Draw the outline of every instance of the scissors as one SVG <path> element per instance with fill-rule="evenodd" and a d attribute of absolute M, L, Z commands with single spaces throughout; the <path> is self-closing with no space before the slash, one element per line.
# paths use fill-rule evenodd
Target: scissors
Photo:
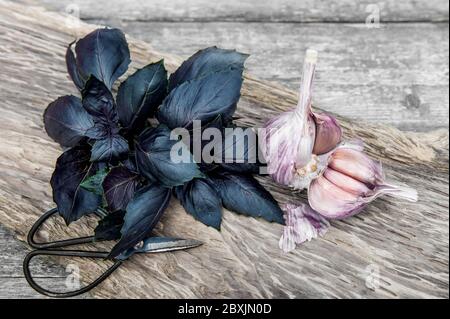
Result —
<path fill-rule="evenodd" d="M 166 237 L 149 237 L 136 246 L 125 251 L 114 259 L 114 264 L 110 267 L 94 281 L 88 285 L 74 291 L 62 292 L 48 290 L 37 284 L 32 275 L 30 269 L 30 263 L 33 258 L 37 256 L 79 257 L 84 258 L 107 259 L 110 253 L 106 251 L 91 251 L 62 249 L 60 248 L 102 241 L 97 239 L 93 236 L 81 237 L 57 241 L 40 243 L 36 242 L 34 238 L 36 233 L 45 222 L 52 216 L 58 213 L 57 207 L 48 211 L 37 220 L 28 233 L 27 240 L 28 244 L 36 250 L 29 252 L 24 259 L 23 267 L 25 278 L 33 289 L 42 294 L 50 297 L 61 298 L 73 297 L 87 292 L 94 288 L 111 275 L 123 262 L 136 253 L 160 253 L 188 249 L 200 246 L 203 242 L 192 239 L 185 239 Z M 106 216 L 107 212 L 99 208 L 94 214 L 100 217 Z"/>

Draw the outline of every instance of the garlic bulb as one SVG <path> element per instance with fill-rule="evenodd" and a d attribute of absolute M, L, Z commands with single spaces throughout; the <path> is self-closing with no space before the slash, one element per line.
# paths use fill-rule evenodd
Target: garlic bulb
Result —
<path fill-rule="evenodd" d="M 323 168 L 318 160 L 317 155 L 329 152 L 340 142 L 342 133 L 337 121 L 329 115 L 312 113 L 311 106 L 312 85 L 317 59 L 317 51 L 307 50 L 304 64 L 298 104 L 294 110 L 283 113 L 269 121 L 260 134 L 260 146 L 265 158 L 268 172 L 277 183 L 299 189 L 305 189 Z"/>
<path fill-rule="evenodd" d="M 341 143 L 342 131 L 335 118 L 327 114 L 317 114 L 312 112 L 311 107 L 312 84 L 317 60 L 317 51 L 307 50 L 305 60 L 298 104 L 295 109 L 281 114 L 268 122 L 264 130 L 260 131 L 259 141 L 261 150 L 266 162 L 268 172 L 276 182 L 299 190 L 307 188 L 309 205 L 284 205 L 286 224 L 279 245 L 285 251 L 290 251 L 298 244 L 324 234 L 329 225 L 327 219 L 342 219 L 358 213 L 376 198 L 384 194 L 404 198 L 411 201 L 417 201 L 417 193 L 414 189 L 386 184 L 381 165 L 364 154 L 362 142 L 353 142 Z"/>
<path fill-rule="evenodd" d="M 337 148 L 329 154 L 327 167 L 310 185 L 308 191 L 308 198 L 310 206 L 318 213 L 324 217 L 330 219 L 342 219 L 357 214 L 368 205 L 371 201 L 384 194 L 403 198 L 410 201 L 417 201 L 417 194 L 416 190 L 410 188 L 391 185 L 386 183 L 381 164 L 370 159 L 363 151 L 362 146 L 354 146 L 344 145 Z"/>

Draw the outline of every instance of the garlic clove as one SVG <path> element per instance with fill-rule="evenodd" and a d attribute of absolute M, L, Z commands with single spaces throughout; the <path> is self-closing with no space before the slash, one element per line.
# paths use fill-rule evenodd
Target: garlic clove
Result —
<path fill-rule="evenodd" d="M 334 170 L 329 168 L 323 172 L 323 177 L 338 187 L 347 192 L 352 194 L 359 195 L 370 193 L 370 189 L 363 183 L 358 180 L 348 176 L 340 172 Z"/>
<path fill-rule="evenodd" d="M 350 148 L 343 147 L 335 150 L 329 158 L 329 167 L 335 170 L 360 181 L 366 184 L 373 185 L 381 184 L 384 179 L 381 164 L 372 160 L 363 152 Z"/>
<path fill-rule="evenodd" d="M 343 190 L 329 181 L 323 176 L 316 179 L 310 184 L 308 192 L 308 198 L 311 208 L 326 218 L 333 219 L 339 219 L 347 217 L 357 212 L 362 208 L 364 202 L 360 202 L 358 195 L 352 194 Z"/>
<path fill-rule="evenodd" d="M 360 147 L 357 144 L 356 147 L 339 147 L 332 152 L 328 160 L 328 166 L 317 179 L 311 182 L 308 191 L 308 199 L 311 207 L 320 214 L 325 217 L 331 219 L 341 219 L 357 214 L 371 202 L 381 195 L 388 195 L 412 201 L 417 201 L 418 197 L 416 190 L 406 187 L 391 185 L 385 183 L 383 174 L 381 164 L 370 159 L 367 155 L 362 152 Z"/>
<path fill-rule="evenodd" d="M 342 131 L 340 126 L 335 118 L 327 114 L 323 113 L 319 114 L 313 113 L 312 117 L 313 117 L 315 124 L 316 129 L 315 140 L 314 144 L 313 153 L 319 155 L 329 152 L 335 148 L 341 142 L 342 136 Z"/>
<path fill-rule="evenodd" d="M 360 195 L 358 194 L 353 194 L 344 190 L 338 186 L 334 184 L 328 180 L 322 175 L 312 182 L 315 184 L 326 193 L 330 193 L 330 197 L 334 197 L 338 199 L 344 201 L 342 202 L 348 201 L 352 202 L 353 201 Z"/>

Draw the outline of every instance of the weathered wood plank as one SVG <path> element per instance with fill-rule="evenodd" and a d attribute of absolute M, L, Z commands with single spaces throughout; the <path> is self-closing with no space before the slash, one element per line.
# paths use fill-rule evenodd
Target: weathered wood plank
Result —
<path fill-rule="evenodd" d="M 23 278 L 0 278 L 0 283 L 1 287 L 0 292 L 0 298 L 3 299 L 47 299 L 47 297 L 39 294 L 33 290 Z M 41 284 L 44 284 L 50 282 L 47 280 L 55 280 L 51 278 L 47 279 L 41 278 L 36 280 Z M 84 294 L 86 295 L 76 297 L 76 299 L 89 299 L 89 294 Z M 47 286 L 47 287 L 53 290 L 56 288 Z M 64 282 L 62 279 L 62 283 Z"/>
<path fill-rule="evenodd" d="M 162 2 L 157 0 L 135 1 L 107 0 L 18 0 L 22 2 L 38 4 L 51 9 L 63 12 L 73 12 L 83 19 L 118 19 L 132 21 L 168 21 L 177 22 L 182 21 L 211 22 L 209 21 L 286 22 L 365 22 L 369 14 L 379 10 L 381 21 L 387 22 L 412 21 L 448 21 L 449 5 L 447 0 L 431 0 L 425 1 L 403 0 L 387 0 L 378 2 L 370 0 L 355 1 L 351 0 L 276 0 L 231 0 L 223 1 L 195 0 L 187 2 L 183 0 L 170 0 Z"/>
<path fill-rule="evenodd" d="M 33 290 L 23 278 L 16 278 L 11 277 L 7 278 L 0 278 L 0 283 L 1 287 L 0 292 L 0 299 L 17 299 L 21 298 L 32 299 L 42 298 L 44 297 Z"/>
<path fill-rule="evenodd" d="M 34 291 L 28 284 L 24 277 L 22 267 L 23 258 L 29 250 L 24 243 L 17 241 L 14 237 L 12 233 L 0 225 L 0 279 L 0 299 L 19 298 L 43 298 L 43 296 Z M 32 262 L 32 272 L 38 282 L 45 285 L 53 290 L 64 288 L 65 283 L 68 273 L 65 272 L 64 267 L 51 262 L 47 259 L 43 260 L 38 258 Z M 89 295 L 84 296 L 88 297 Z"/>
<path fill-rule="evenodd" d="M 0 257 L 2 273 L 0 277 L 23 277 L 22 264 L 23 258 L 29 250 L 23 243 L 15 242 L 12 234 L 2 226 L 0 226 L 0 246 L 2 254 Z M 37 277 L 64 277 L 64 272 L 60 266 L 52 265 L 47 266 L 47 265 L 40 263 L 36 263 L 33 268 L 33 270 Z"/>
<path fill-rule="evenodd" d="M 368 122 L 392 125 L 403 130 L 427 131 L 448 126 L 449 110 L 448 74 L 449 38 L 449 23 L 435 24 L 389 24 L 380 29 L 368 29 L 364 25 L 342 24 L 311 24 L 223 23 L 154 23 L 128 22 L 112 20 L 102 20 L 98 23 L 119 27 L 134 37 L 151 43 L 155 49 L 169 52 L 186 57 L 204 47 L 215 45 L 226 48 L 235 48 L 251 55 L 247 63 L 249 72 L 262 79 L 281 83 L 292 89 L 296 90 L 299 84 L 300 70 L 305 49 L 312 46 L 320 51 L 320 58 L 314 90 L 314 100 L 325 110 L 340 114 L 354 120 L 363 119 Z"/>
<path fill-rule="evenodd" d="M 280 82 L 295 90 L 299 80 L 299 66 L 306 47 L 312 46 L 320 50 L 321 56 L 315 99 L 324 109 L 354 119 L 364 118 L 368 122 L 392 125 L 403 130 L 425 131 L 448 126 L 449 109 L 448 80 L 448 23 L 436 24 L 385 24 L 381 29 L 371 29 L 362 24 L 329 24 L 265 23 L 209 23 L 206 28 L 204 23 L 157 23 L 128 21 L 117 12 L 111 16 L 107 14 L 108 10 L 102 10 L 101 15 L 109 19 L 94 20 L 94 22 L 122 28 L 132 36 L 151 43 L 156 49 L 169 51 L 181 56 L 187 56 L 203 47 L 214 44 L 224 47 L 233 47 L 253 55 L 248 62 L 250 72 L 263 79 Z M 52 0 L 45 4 L 56 10 L 60 10 L 61 3 Z M 88 12 L 96 12 L 95 7 L 85 5 Z M 152 3 L 145 2 L 143 11 L 152 9 L 145 7 Z M 131 2 L 129 6 L 134 7 L 137 3 Z M 436 5 L 441 11 L 442 6 Z M 320 82 L 323 77 L 324 83 Z"/>
<path fill-rule="evenodd" d="M 193 250 L 155 256 L 136 256 L 92 294 L 99 297 L 372 297 L 448 297 L 448 130 L 426 133 L 405 133 L 390 127 L 352 122 L 340 117 L 347 137 L 361 136 L 368 143 L 368 153 L 386 163 L 387 173 L 391 178 L 418 188 L 421 200 L 415 204 L 400 202 L 387 198 L 376 201 L 365 213 L 345 221 L 335 222 L 325 238 L 308 243 L 291 254 L 283 254 L 277 247 L 282 227 L 255 219 L 242 217 L 226 211 L 222 231 L 218 232 L 202 225 L 185 213 L 177 203 L 172 202 L 166 215 L 158 227 L 158 231 L 168 235 L 198 238 L 206 241 L 206 245 Z M 43 130 L 42 113 L 46 105 L 59 95 L 76 92 L 66 73 L 63 58 L 66 46 L 74 37 L 84 35 L 95 26 L 80 23 L 75 27 L 67 25 L 67 19 L 59 15 L 0 1 L 0 84 L 1 111 L 0 126 L 0 223 L 11 229 L 22 239 L 35 219 L 45 210 L 53 206 L 48 183 L 56 158 L 61 152 L 60 148 L 48 138 Z M 247 74 L 242 92 L 243 96 L 238 108 L 241 124 L 259 125 L 270 116 L 295 104 L 296 93 L 280 86 L 257 80 Z M 144 42 L 129 38 L 134 68 L 164 57 L 168 69 L 173 71 L 180 60 L 172 55 L 158 53 Z M 263 177 L 264 182 L 280 201 L 299 200 L 299 196 L 290 194 Z M 380 285 L 375 289 L 369 289 L 366 283 L 368 271 L 374 267 L 379 269 Z M 47 230 L 51 237 L 61 236 L 68 231 L 62 223 L 56 223 Z M 101 267 L 89 260 L 79 265 L 84 269 L 97 270 L 86 275 L 86 280 L 91 280 Z M 93 225 L 78 223 L 69 229 L 74 233 L 87 232 Z"/>

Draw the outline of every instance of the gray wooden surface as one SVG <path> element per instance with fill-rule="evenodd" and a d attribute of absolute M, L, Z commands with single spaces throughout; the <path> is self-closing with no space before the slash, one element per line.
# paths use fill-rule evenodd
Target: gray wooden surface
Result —
<path fill-rule="evenodd" d="M 247 22 L 294 22 L 298 23 L 321 22 L 362 22 L 366 20 L 368 5 L 378 5 L 382 12 L 382 20 L 388 22 L 429 22 L 448 21 L 449 3 L 444 0 L 386 0 L 382 1 L 364 0 L 233 0 L 221 1 L 199 0 L 167 0 L 163 1 L 147 0 L 101 0 L 97 1 L 89 0 L 19 0 L 19 2 L 39 4 L 57 11 L 71 11 L 74 4 L 78 6 L 81 18 L 90 20 L 107 19 L 150 22 L 148 21 L 193 22 L 210 22 L 225 21 L 234 22 L 238 21 Z"/>
<path fill-rule="evenodd" d="M 381 9 L 381 28 L 368 28 L 363 24 L 367 16 L 366 7 L 372 1 L 267 1 L 231 0 L 220 2 L 197 0 L 186 3 L 182 1 L 169 1 L 163 5 L 158 1 L 93 1 L 21 0 L 17 2 L 41 5 L 51 10 L 62 12 L 79 12 L 81 18 L 93 22 L 119 27 L 132 36 L 150 42 L 156 49 L 187 57 L 198 49 L 211 45 L 237 49 L 252 54 L 248 62 L 249 72 L 261 78 L 280 83 L 292 88 L 297 88 L 303 52 L 308 47 L 316 47 L 321 53 L 315 90 L 315 101 L 322 108 L 354 119 L 363 118 L 371 122 L 389 124 L 404 130 L 429 131 L 439 128 L 448 128 L 449 99 L 448 92 L 448 1 L 385 1 Z M 0 270 L 0 297 L 38 297 L 27 286 L 23 279 L 20 263 L 26 248 L 14 239 L 11 233 L 0 227 L 0 246 L 2 266 Z M 64 278 L 64 268 L 41 265 L 38 276 Z"/>
<path fill-rule="evenodd" d="M 29 250 L 24 243 L 17 241 L 14 237 L 12 233 L 0 225 L 0 265 L 0 299 L 5 298 L 42 298 L 42 296 L 33 290 L 28 284 L 23 277 L 22 264 L 24 256 Z M 68 275 L 64 268 L 59 265 L 53 264 L 47 261 L 37 259 L 33 264 L 32 271 L 38 283 L 57 290 L 65 287 L 65 282 Z"/>
<path fill-rule="evenodd" d="M 298 85 L 303 54 L 308 47 L 316 48 L 320 53 L 314 99 L 323 109 L 354 119 L 360 118 L 370 122 L 388 124 L 404 130 L 427 131 L 438 128 L 448 127 L 449 105 L 448 83 L 449 51 L 448 2 L 439 0 L 427 1 L 386 1 L 379 6 L 380 28 L 369 28 L 364 24 L 369 13 L 365 11 L 370 1 L 298 1 L 292 0 L 270 1 L 214 1 L 194 0 L 185 4 L 181 1 L 166 1 L 160 9 L 157 1 L 124 1 L 49 0 L 19 0 L 23 2 L 39 3 L 54 10 L 75 14 L 90 22 L 119 27 L 132 36 L 152 44 L 156 49 L 185 57 L 202 48 L 212 45 L 236 49 L 251 54 L 247 64 L 249 72 L 259 78 L 281 83 L 295 90 Z"/>

